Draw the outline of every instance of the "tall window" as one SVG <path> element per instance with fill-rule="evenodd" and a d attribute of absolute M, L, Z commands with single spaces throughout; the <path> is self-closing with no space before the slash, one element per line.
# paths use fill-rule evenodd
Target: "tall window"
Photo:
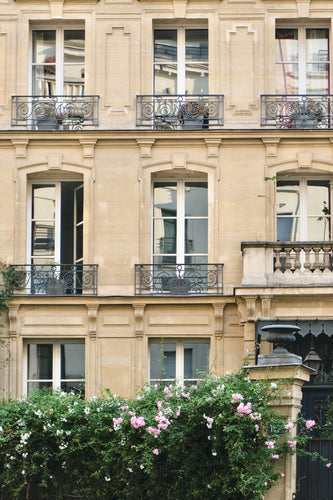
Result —
<path fill-rule="evenodd" d="M 168 340 L 163 341 L 159 340 L 150 343 L 150 383 L 152 384 L 160 382 L 169 383 L 191 384 L 197 382 L 209 368 L 209 340 L 198 341 L 182 340 Z"/>
<path fill-rule="evenodd" d="M 153 264 L 167 263 L 174 264 L 203 264 L 208 262 L 208 189 L 207 182 L 179 180 L 177 181 L 155 182 L 153 198 Z"/>
<path fill-rule="evenodd" d="M 54 182 L 50 183 L 33 183 L 30 187 L 30 208 L 28 250 L 28 262 L 32 264 L 74 264 L 82 263 L 83 257 L 83 185 L 79 182 Z"/>
<path fill-rule="evenodd" d="M 208 30 L 179 27 L 171 29 L 154 29 L 154 94 L 208 94 Z"/>
<path fill-rule="evenodd" d="M 64 95 L 68 96 L 84 94 L 85 62 L 85 33 L 83 29 L 67 29 L 60 27 L 54 29 L 32 30 L 32 95 L 43 96 Z"/>
<path fill-rule="evenodd" d="M 277 210 L 277 241 L 326 241 L 331 239 L 331 195 L 330 182 L 327 180 L 311 180 L 304 178 L 297 180 L 282 180 L 277 182 L 277 194 L 276 198 Z"/>
<path fill-rule="evenodd" d="M 24 347 L 24 392 L 27 394 L 34 389 L 49 388 L 55 390 L 60 389 L 66 392 L 74 391 L 79 392 L 84 395 L 85 381 L 85 345 L 81 342 L 59 340 L 54 342 L 31 341 L 27 342 Z"/>
<path fill-rule="evenodd" d="M 307 28 L 303 27 L 293 28 L 281 28 L 276 28 L 276 94 L 329 94 L 330 90 L 329 85 L 329 75 L 330 71 L 329 64 L 330 57 L 329 50 L 329 30 L 326 28 Z"/>

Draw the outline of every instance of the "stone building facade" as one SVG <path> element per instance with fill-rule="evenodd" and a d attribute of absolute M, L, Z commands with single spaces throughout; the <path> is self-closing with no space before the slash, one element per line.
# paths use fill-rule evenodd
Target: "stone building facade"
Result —
<path fill-rule="evenodd" d="M 271 348 L 262 337 L 261 327 L 274 321 L 302 325 L 294 349 L 305 361 L 312 348 L 321 360 L 319 372 L 304 389 L 306 411 L 311 418 L 324 419 L 323 402 L 332 387 L 333 266 L 332 261 L 333 103 L 331 58 L 333 15 L 331 2 L 319 0 L 0 0 L 0 259 L 17 271 L 16 288 L 1 322 L 3 360 L 0 386 L 2 397 L 20 397 L 39 385 L 84 390 L 88 398 L 104 389 L 132 397 L 139 386 L 158 379 L 186 381 L 197 380 L 199 371 L 211 370 L 219 374 L 239 369 L 248 353 L 253 364 L 258 353 L 267 354 Z M 328 499 L 325 483 L 332 489 L 332 476 L 322 476 L 315 500 Z M 332 441 L 325 445 L 332 454 Z"/>

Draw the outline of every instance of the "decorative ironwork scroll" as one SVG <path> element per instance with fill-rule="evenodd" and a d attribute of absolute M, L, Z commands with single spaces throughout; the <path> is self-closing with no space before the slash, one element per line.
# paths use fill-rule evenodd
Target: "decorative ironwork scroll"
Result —
<path fill-rule="evenodd" d="M 99 96 L 95 95 L 85 96 L 61 96 L 60 95 L 47 97 L 43 96 L 12 96 L 12 105 L 11 122 L 12 126 L 29 126 L 41 130 L 59 129 L 76 130 L 88 126 L 97 126 L 99 123 Z"/>
<path fill-rule="evenodd" d="M 320 128 L 325 129 L 333 128 L 333 95 L 261 95 L 261 125 L 284 129 Z"/>
<path fill-rule="evenodd" d="M 42 295 L 71 295 L 82 294 L 97 295 L 97 270 L 98 266 L 94 264 L 89 265 L 79 264 L 59 264 L 54 265 L 42 264 L 36 264 L 32 265 L 16 265 L 12 266 L 16 273 L 16 281 L 14 291 L 14 295 L 21 294 Z"/>
<path fill-rule="evenodd" d="M 161 294 L 177 295 L 200 294 L 223 294 L 223 264 L 145 264 L 135 265 L 135 293 L 138 295 Z"/>
<path fill-rule="evenodd" d="M 221 128 L 224 122 L 224 95 L 203 95 L 138 95 L 136 101 L 136 125 L 151 127 L 155 129 L 163 130 Z"/>

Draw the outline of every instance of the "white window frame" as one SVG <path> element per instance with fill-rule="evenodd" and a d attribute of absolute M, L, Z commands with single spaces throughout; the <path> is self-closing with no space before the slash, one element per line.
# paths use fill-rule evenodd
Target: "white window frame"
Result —
<path fill-rule="evenodd" d="M 157 178 L 152 181 L 152 203 L 151 207 L 152 219 L 152 226 L 151 230 L 152 238 L 152 262 L 156 256 L 157 257 L 165 255 L 166 254 L 159 254 L 154 252 L 154 242 L 155 238 L 154 231 L 154 221 L 160 218 L 154 216 L 154 190 L 155 184 L 160 182 L 167 183 L 176 183 L 177 197 L 177 215 L 175 219 L 176 221 L 176 264 L 185 264 L 185 260 L 186 256 L 190 255 L 194 257 L 201 256 L 208 259 L 208 241 L 207 242 L 207 254 L 202 253 L 198 254 L 193 253 L 189 254 L 185 254 L 185 224 L 186 220 L 192 220 L 189 216 L 185 217 L 185 193 L 186 183 L 192 183 L 201 182 L 206 184 L 207 188 L 207 198 L 209 193 L 208 177 L 188 178 L 170 178 Z M 209 238 L 209 201 L 207 200 L 207 216 L 193 216 L 193 220 L 207 220 L 207 241 Z M 174 217 L 170 217 L 171 220 Z"/>
<path fill-rule="evenodd" d="M 61 232 L 61 181 L 44 181 L 34 180 L 28 182 L 27 211 L 28 216 L 27 219 L 27 263 L 30 264 L 33 260 L 38 261 L 39 259 L 44 260 L 46 259 L 53 260 L 53 264 L 60 264 Z M 32 254 L 32 224 L 34 220 L 32 217 L 32 203 L 33 199 L 32 190 L 33 186 L 38 185 L 55 185 L 55 212 L 54 219 L 45 219 L 46 222 L 53 221 L 55 222 L 55 244 L 54 255 L 46 256 L 40 256 L 34 257 Z"/>
<path fill-rule="evenodd" d="M 293 181 L 299 181 L 300 205 L 300 210 L 298 219 L 300 228 L 299 233 L 300 236 L 298 241 L 308 241 L 308 221 L 307 192 L 308 181 L 325 181 L 330 183 L 331 179 L 327 177 L 300 176 L 291 177 L 287 179 L 282 176 L 279 180 L 288 182 L 288 180 Z M 329 190 L 330 205 L 332 211 L 333 196 L 332 189 Z M 332 231 L 332 213 L 330 213 L 330 227 L 331 241 L 333 236 Z M 276 214 L 276 224 L 278 218 L 277 207 Z"/>
<path fill-rule="evenodd" d="M 208 345 L 209 349 L 208 362 L 208 367 L 207 372 L 208 374 L 210 363 L 210 358 L 211 346 L 210 339 L 206 338 L 195 339 L 191 338 L 187 339 L 181 338 L 183 339 L 169 337 L 163 338 L 150 339 L 149 343 L 148 368 L 148 380 L 150 384 L 161 383 L 175 383 L 179 385 L 183 385 L 185 383 L 195 384 L 199 379 L 198 377 L 189 379 L 184 379 L 184 345 L 189 343 L 198 344 L 203 344 Z M 176 344 L 176 375 L 175 379 L 153 379 L 150 377 L 151 355 L 151 344 L 160 344 L 162 343 L 169 344 Z"/>
<path fill-rule="evenodd" d="M 33 31 L 56 31 L 56 73 L 55 96 L 64 95 L 64 32 L 68 30 L 76 30 L 85 32 L 85 28 L 84 24 L 76 25 L 68 24 L 70 25 L 58 25 L 32 24 L 30 32 L 30 44 L 29 87 L 29 95 L 33 94 L 33 65 L 34 67 L 33 58 Z M 85 86 L 86 82 L 84 80 L 83 89 L 84 92 L 76 95 L 84 95 Z M 84 61 L 84 70 L 86 75 L 85 65 L 87 60 Z M 85 49 L 85 59 L 86 59 L 86 47 Z M 41 95 L 40 97 L 50 97 Z"/>
<path fill-rule="evenodd" d="M 27 210 L 27 247 L 26 252 L 28 264 L 32 263 L 33 260 L 38 261 L 38 259 L 44 260 L 46 259 L 53 260 L 52 264 L 62 264 L 61 259 L 61 190 L 63 182 L 80 182 L 77 178 L 72 179 L 56 180 L 42 180 L 34 179 L 28 181 Z M 55 212 L 54 219 L 45 219 L 47 222 L 54 220 L 55 222 L 55 247 L 53 256 L 40 256 L 34 257 L 32 254 L 32 224 L 34 220 L 32 217 L 33 187 L 34 185 L 55 185 Z M 78 190 L 82 189 L 84 194 L 84 182 L 83 182 L 74 189 L 73 225 L 74 232 L 73 237 L 74 244 L 73 253 L 73 263 L 78 264 L 83 262 L 85 258 L 76 259 L 76 236 L 78 227 L 84 225 L 84 213 L 82 221 L 76 222 L 76 208 L 75 197 Z"/>
<path fill-rule="evenodd" d="M 77 234 L 80 228 L 82 228 L 82 232 L 83 232 L 84 220 L 84 210 L 82 215 L 83 215 L 82 219 L 78 221 L 77 218 L 77 195 L 80 190 L 82 190 L 83 195 L 82 196 L 84 195 L 84 185 L 83 183 L 74 189 L 74 249 L 73 262 L 76 264 L 83 264 L 83 251 L 82 253 L 82 257 L 78 258 L 77 255 Z M 83 240 L 82 242 L 82 252 L 83 250 Z M 83 235 L 82 233 L 82 237 L 83 239 Z"/>
<path fill-rule="evenodd" d="M 29 339 L 24 341 L 23 348 L 23 395 L 27 397 L 28 391 L 28 382 L 52 382 L 52 390 L 54 391 L 61 390 L 61 382 L 82 382 L 85 386 L 86 382 L 86 379 L 61 379 L 61 344 L 81 344 L 85 345 L 84 339 L 66 339 L 68 338 L 54 339 L 38 338 L 36 339 Z M 28 344 L 48 344 L 53 346 L 52 365 L 52 379 L 43 380 L 35 379 L 28 379 Z M 86 353 L 84 362 L 86 368 Z"/>
<path fill-rule="evenodd" d="M 327 29 L 329 33 L 329 37 L 328 42 L 329 50 L 331 47 L 331 31 L 330 27 L 327 23 L 323 24 L 317 24 L 303 25 L 295 23 L 278 23 L 275 28 L 278 29 L 294 29 L 298 31 L 298 53 L 299 57 L 298 62 L 298 77 L 299 79 L 298 84 L 299 88 L 298 90 L 298 94 L 307 94 L 312 95 L 306 90 L 307 78 L 307 72 L 306 65 L 307 67 L 306 52 L 306 29 Z M 328 62 L 329 66 L 328 81 L 328 93 L 332 92 L 331 91 L 331 71 L 332 73 L 331 65 L 331 55 L 332 51 L 330 51 L 329 56 Z M 279 63 L 275 60 L 275 66 Z M 280 64 L 286 61 L 279 61 Z M 275 44 L 276 42 L 276 34 L 275 36 Z"/>
<path fill-rule="evenodd" d="M 207 61 L 208 67 L 208 89 L 209 87 L 209 34 L 208 27 L 199 24 L 191 25 L 178 25 L 166 24 L 158 25 L 160 24 L 153 26 L 153 59 L 152 64 L 153 68 L 152 75 L 153 80 L 152 83 L 153 93 L 156 94 L 155 87 L 155 64 L 162 64 L 158 62 L 155 62 L 154 52 L 155 36 L 155 30 L 173 30 L 177 31 L 177 60 L 175 63 L 177 67 L 177 85 L 176 94 L 182 95 L 186 95 L 186 80 L 185 76 L 186 70 L 186 56 L 185 52 L 186 48 L 186 30 L 206 30 L 208 38 L 208 57 Z"/>

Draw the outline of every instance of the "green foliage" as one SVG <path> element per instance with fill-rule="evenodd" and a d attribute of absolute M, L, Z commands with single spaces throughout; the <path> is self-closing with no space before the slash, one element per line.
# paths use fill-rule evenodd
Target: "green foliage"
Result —
<path fill-rule="evenodd" d="M 12 294 L 14 289 L 17 285 L 18 281 L 18 274 L 12 266 L 8 266 L 2 262 L 0 262 L 0 310 L 6 308 L 9 300 Z"/>
<path fill-rule="evenodd" d="M 267 181 L 279 181 L 291 177 L 291 174 L 287 174 L 283 175 L 280 175 L 282 176 L 277 175 L 270 177 L 268 176 L 264 177 L 264 180 Z"/>
<path fill-rule="evenodd" d="M 284 388 L 264 381 L 250 381 L 246 371 L 221 378 L 212 375 L 190 387 L 170 386 L 145 387 L 134 400 L 127 400 L 108 394 L 101 398 L 92 398 L 89 402 L 73 394 L 34 391 L 27 399 L 0 402 L 0 499 L 65 499 L 74 498 L 116 500 L 150 499 L 177 500 L 190 499 L 259 500 L 280 476 L 276 469 L 280 459 L 287 453 L 295 453 L 296 446 L 290 444 L 293 424 L 273 412 L 271 404 L 281 398 Z M 311 435 L 312 429 L 304 426 L 297 437 L 297 448 L 303 446 Z"/>

